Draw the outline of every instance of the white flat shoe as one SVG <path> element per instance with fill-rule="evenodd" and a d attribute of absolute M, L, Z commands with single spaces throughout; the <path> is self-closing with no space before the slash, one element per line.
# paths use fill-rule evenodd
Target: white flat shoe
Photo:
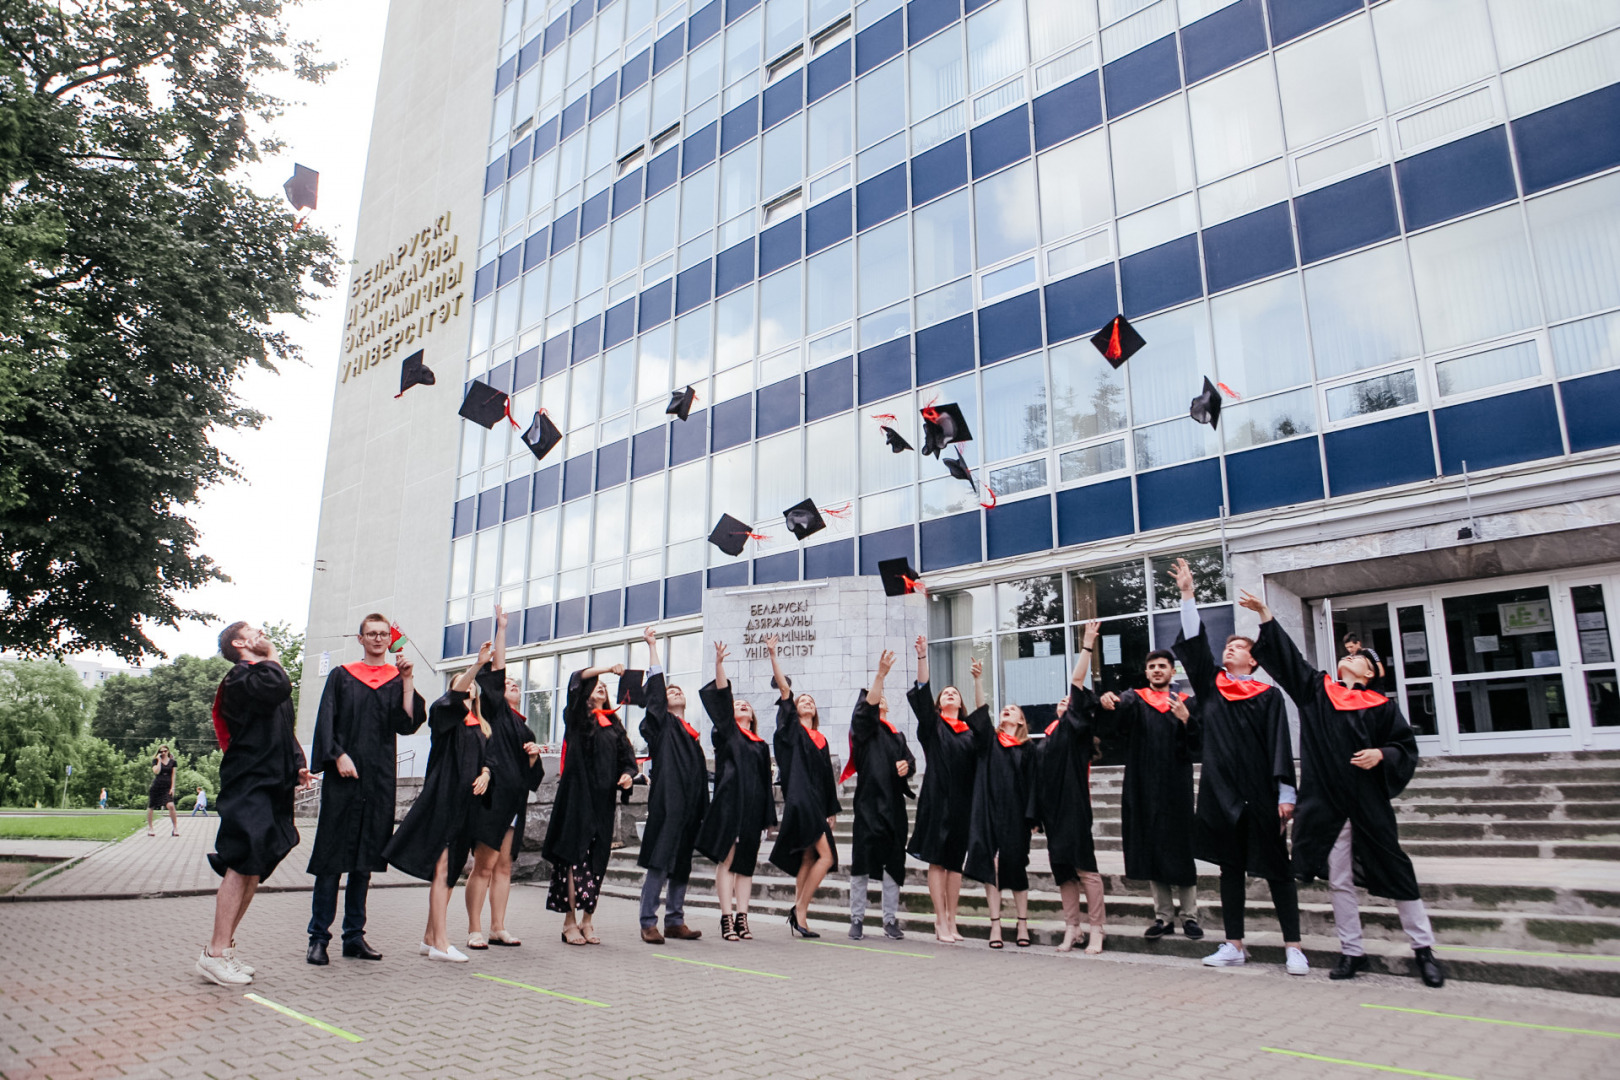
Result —
<path fill-rule="evenodd" d="M 421 956 L 429 956 L 432 950 L 432 947 L 424 941 L 419 944 L 418 954 Z"/>
<path fill-rule="evenodd" d="M 458 950 L 455 946 L 451 945 L 446 952 L 430 946 L 427 956 L 430 961 L 461 963 L 466 963 L 469 959 L 466 955 Z"/>

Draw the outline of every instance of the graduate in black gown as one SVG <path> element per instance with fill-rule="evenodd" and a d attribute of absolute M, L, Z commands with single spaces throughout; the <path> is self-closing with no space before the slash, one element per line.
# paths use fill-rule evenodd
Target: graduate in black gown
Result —
<path fill-rule="evenodd" d="M 1149 881 L 1155 906 L 1155 921 L 1143 934 L 1152 941 L 1175 932 L 1175 901 L 1179 898 L 1185 934 L 1194 941 L 1203 937 L 1196 897 L 1197 876 L 1191 841 L 1194 807 L 1192 758 L 1198 747 L 1187 725 L 1191 715 L 1183 694 L 1170 690 L 1176 659 L 1166 649 L 1149 652 L 1144 671 L 1149 686 L 1120 694 L 1102 693 L 1097 721 L 1100 735 L 1124 739 L 1126 760 L 1121 797 L 1122 835 L 1126 878 Z"/>
<path fill-rule="evenodd" d="M 1223 645 L 1221 666 L 1217 668 L 1196 604 L 1194 578 L 1185 559 L 1177 559 L 1171 570 L 1181 594 L 1181 632 L 1174 644 L 1198 704 L 1190 724 L 1203 752 L 1194 836 L 1195 857 L 1220 866 L 1221 903 L 1226 942 L 1202 962 L 1211 967 L 1237 966 L 1248 962 L 1244 943 L 1247 875 L 1267 880 L 1285 943 L 1286 971 L 1296 975 L 1308 975 L 1309 965 L 1301 946 L 1297 890 L 1291 873 L 1285 831 L 1296 801 L 1292 744 L 1281 691 L 1254 678 L 1253 639 L 1231 635 Z"/>
<path fill-rule="evenodd" d="M 492 945 L 516 948 L 522 941 L 506 929 L 505 921 L 510 891 L 513 860 L 522 849 L 529 795 L 539 788 L 545 774 L 537 738 L 522 714 L 522 686 L 506 676 L 505 654 L 508 614 L 497 604 L 493 654 L 488 667 L 480 666 L 476 680 L 482 716 L 491 728 L 485 756 L 491 772 L 489 798 L 475 805 L 473 815 L 473 864 L 465 891 L 470 949 L 483 949 Z M 481 917 L 486 898 L 490 909 L 490 931 L 487 936 L 481 930 Z"/>
<path fill-rule="evenodd" d="M 915 643 L 918 666 L 917 680 L 906 696 L 917 721 L 917 736 L 928 760 L 917 802 L 916 820 L 907 853 L 929 864 L 926 879 L 935 916 L 936 940 L 949 943 L 964 940 L 956 925 L 963 866 L 967 847 L 977 753 L 972 734 L 963 717 L 967 712 L 960 689 L 946 685 L 935 697 L 930 686 L 927 638 L 919 636 Z M 971 663 L 979 707 L 983 708 L 982 665 L 976 660 Z"/>
<path fill-rule="evenodd" d="M 541 853 L 553 868 L 546 908 L 566 914 L 561 940 L 570 945 L 600 944 L 591 922 L 611 853 L 615 816 L 615 790 L 629 791 L 636 771 L 634 752 L 606 684 L 599 680 L 602 674 L 624 675 L 624 664 L 590 668 L 571 674 L 565 703 L 565 739 L 559 767 L 559 782 Z"/>
<path fill-rule="evenodd" d="M 1083 887 L 1090 929 L 1085 951 L 1094 955 L 1102 951 L 1105 919 L 1103 882 L 1098 871 L 1092 834 L 1093 822 L 1088 775 L 1095 752 L 1093 729 L 1097 706 L 1095 697 L 1085 683 L 1101 622 L 1093 620 L 1085 625 L 1082 649 L 1070 679 L 1070 691 L 1058 702 L 1058 716 L 1046 729 L 1037 750 L 1037 807 L 1053 875 L 1059 886 L 1066 933 L 1057 951 L 1072 951 L 1081 933 L 1080 896 Z"/>
<path fill-rule="evenodd" d="M 452 890 L 468 860 L 476 814 L 490 805 L 492 776 L 486 756 L 492 726 L 480 713 L 482 693 L 475 694 L 477 674 L 489 663 L 493 650 L 491 641 L 482 644 L 476 664 L 455 677 L 446 693 L 429 707 L 430 751 L 422 786 L 405 817 L 384 849 L 384 857 L 398 870 L 430 883 L 428 916 L 419 954 L 433 961 L 467 963 L 468 956 L 448 942 L 447 913 Z"/>
<path fill-rule="evenodd" d="M 340 876 L 348 873 L 342 936 L 343 956 L 374 961 L 383 957 L 365 941 L 366 899 L 371 873 L 386 869 L 382 852 L 394 830 L 397 736 L 412 734 L 426 721 L 426 702 L 414 689 L 412 663 L 401 654 L 394 664 L 387 664 L 391 625 L 385 616 L 373 612 L 362 620 L 358 637 L 364 651 L 363 659 L 332 670 L 325 685 L 312 734 L 311 771 L 323 774 L 319 819 L 308 871 L 315 877 L 306 961 L 318 965 L 326 964 Z"/>
<path fill-rule="evenodd" d="M 819 717 L 813 697 L 807 693 L 794 696 L 777 654 L 778 639 L 773 635 L 765 643 L 779 694 L 773 742 L 783 796 L 783 807 L 777 839 L 770 855 L 771 863 L 795 878 L 795 906 L 788 919 L 791 934 L 809 938 L 820 937 L 807 926 L 808 907 L 827 872 L 837 869 L 837 852 L 832 830 L 840 808 L 828 741 L 819 730 Z"/>
<path fill-rule="evenodd" d="M 219 636 L 220 653 L 234 664 L 215 692 L 212 719 L 223 751 L 217 805 L 219 820 L 215 849 L 208 857 L 212 869 L 221 876 L 210 940 L 194 964 L 198 973 L 216 984 L 229 987 L 251 983 L 254 969 L 236 959 L 234 934 L 262 879 L 270 875 L 300 839 L 294 823 L 295 790 L 313 783 L 296 736 L 290 679 L 279 663 L 278 651 L 264 631 L 239 620 L 227 626 Z"/>
<path fill-rule="evenodd" d="M 682 688 L 668 684 L 659 665 L 655 630 L 648 626 L 643 635 L 650 654 L 644 682 L 645 708 L 640 731 L 649 751 L 652 766 L 646 822 L 637 862 L 645 870 L 640 909 L 641 939 L 648 944 L 662 944 L 666 937 L 684 941 L 700 938 L 702 933 L 685 925 L 684 900 L 690 877 L 693 851 L 709 800 L 707 765 L 699 732 L 685 720 L 686 700 Z M 657 927 L 657 907 L 668 886 L 663 932 Z"/>
<path fill-rule="evenodd" d="M 1038 822 L 1035 792 L 1035 748 L 1030 742 L 1027 721 L 1020 706 L 1008 703 L 993 725 L 987 710 L 981 707 L 967 717 L 978 755 L 971 811 L 969 843 L 964 865 L 964 876 L 984 884 L 990 913 L 990 948 L 1001 949 L 1001 891 L 1012 890 L 1017 920 L 1015 943 L 1022 948 L 1032 943 L 1028 928 L 1028 865 L 1031 833 Z"/>
<path fill-rule="evenodd" d="M 895 940 L 905 937 L 898 923 L 899 891 L 904 883 L 908 821 L 906 800 L 914 797 L 909 781 L 917 766 L 905 736 L 888 718 L 889 706 L 882 687 L 896 657 L 892 651 L 882 652 L 871 688 L 862 692 L 855 705 L 850 732 L 850 759 L 839 782 L 855 774 L 854 815 L 850 862 L 850 938 L 862 939 L 869 881 L 874 877 L 880 878 L 884 936 Z"/>
<path fill-rule="evenodd" d="M 1433 954 L 1434 936 L 1411 861 L 1400 847 L 1396 814 L 1391 802 L 1409 783 L 1420 759 L 1414 731 L 1394 701 L 1366 688 L 1376 674 L 1371 660 L 1363 654 L 1345 656 L 1337 662 L 1338 681 L 1307 663 L 1264 602 L 1244 591 L 1238 603 L 1261 617 L 1260 633 L 1253 650 L 1254 657 L 1298 707 L 1300 726 L 1300 785 L 1294 820 L 1292 869 L 1297 880 L 1328 879 L 1341 956 L 1329 978 L 1342 981 L 1367 969 L 1356 888 L 1394 900 L 1400 921 L 1412 945 L 1418 972 L 1426 986 L 1443 987 L 1446 972 Z"/>
<path fill-rule="evenodd" d="M 759 721 L 750 702 L 734 698 L 723 666 L 729 653 L 718 640 L 715 644 L 715 679 L 700 690 L 700 698 L 710 718 L 715 761 L 713 796 L 695 842 L 698 851 L 716 862 L 716 890 L 721 912 L 721 936 L 725 940 L 753 939 L 748 920 L 748 908 L 763 830 L 778 823 L 771 780 L 771 747 L 758 733 Z"/>

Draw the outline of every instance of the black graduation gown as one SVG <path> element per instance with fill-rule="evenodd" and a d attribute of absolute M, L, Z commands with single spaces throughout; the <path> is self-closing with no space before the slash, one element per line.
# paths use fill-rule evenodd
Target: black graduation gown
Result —
<path fill-rule="evenodd" d="M 690 878 L 693 850 L 709 801 L 707 762 L 698 736 L 688 731 L 682 719 L 668 712 L 665 677 L 661 671 L 648 677 L 645 683 L 646 707 L 639 730 L 649 749 L 651 768 L 646 824 L 637 861 L 639 866 L 664 872 L 672 882 L 685 882 Z"/>
<path fill-rule="evenodd" d="M 440 855 L 448 850 L 447 875 L 449 884 L 454 885 L 466 863 L 473 840 L 473 823 L 477 812 L 488 807 L 492 801 L 494 779 L 482 797 L 473 794 L 472 786 L 487 763 L 488 744 L 478 723 L 467 725 L 469 694 L 451 689 L 429 708 L 430 750 L 421 790 L 382 853 L 389 864 L 408 875 L 432 882 Z"/>
<path fill-rule="evenodd" d="M 592 872 L 598 878 L 604 875 L 611 855 L 617 783 L 621 776 L 634 776 L 636 769 L 634 753 L 621 720 L 616 715 L 603 727 L 588 705 L 597 678 L 582 679 L 579 671 L 571 674 L 566 701 L 564 759 L 553 807 L 542 849 L 542 856 L 554 865 L 569 867 L 590 860 Z"/>
<path fill-rule="evenodd" d="M 269 660 L 256 663 L 238 662 L 227 673 L 216 694 L 216 707 L 230 737 L 219 768 L 220 788 L 215 804 L 220 819 L 214 851 L 207 856 L 214 871 L 223 877 L 227 868 L 245 876 L 267 877 L 300 840 L 294 821 L 294 801 L 300 771 L 306 762 L 296 738 L 290 679 L 278 663 Z"/>
<path fill-rule="evenodd" d="M 783 807 L 777 839 L 770 854 L 770 862 L 790 876 L 796 876 L 803 863 L 803 853 L 825 835 L 833 860 L 832 870 L 838 869 L 837 846 L 827 819 L 836 816 L 840 810 L 830 752 L 824 736 L 819 746 L 798 718 L 794 698 L 779 698 L 776 728 L 773 742 L 783 796 Z"/>
<path fill-rule="evenodd" d="M 1037 823 L 1035 796 L 1035 747 L 1029 742 L 1003 747 L 987 707 L 980 707 L 967 716 L 977 755 L 970 819 L 969 843 L 964 864 L 964 877 L 1018 892 L 1029 888 L 1027 873 L 1031 830 Z"/>
<path fill-rule="evenodd" d="M 1195 885 L 1197 876 L 1191 840 L 1194 805 L 1192 774 L 1196 734 L 1167 710 L 1161 712 L 1133 690 L 1121 694 L 1114 710 L 1099 709 L 1096 718 L 1102 735 L 1123 737 L 1126 758 L 1121 801 L 1122 835 L 1126 878 L 1180 886 Z"/>
<path fill-rule="evenodd" d="M 477 675 L 482 715 L 492 728 L 485 750 L 485 764 L 492 770 L 487 798 L 474 806 L 472 820 L 472 841 L 499 851 L 509 828 L 513 833 L 510 852 L 514 858 L 522 851 L 529 793 L 537 790 L 545 776 L 544 766 L 538 757 L 532 765 L 522 747 L 527 742 L 539 742 L 523 717 L 512 709 L 505 699 L 505 672 L 486 668 Z"/>
<path fill-rule="evenodd" d="M 850 864 L 850 874 L 879 878 L 884 874 L 898 884 L 904 884 L 908 820 L 905 799 L 914 798 L 909 777 L 915 774 L 916 762 L 904 734 L 881 720 L 878 708 L 870 704 L 863 689 L 855 707 L 850 731 L 851 753 L 857 779 L 853 803 L 854 816 Z M 897 775 L 896 762 L 903 760 L 909 765 L 907 778 Z"/>
<path fill-rule="evenodd" d="M 404 710 L 398 674 L 373 690 L 342 666 L 328 675 L 312 735 L 311 772 L 323 773 L 318 827 L 307 872 L 316 875 L 378 872 L 387 868 L 382 852 L 394 829 L 397 736 L 413 734 L 426 721 L 426 703 L 419 693 L 414 696 L 411 712 Z M 335 762 L 346 752 L 359 775 L 353 779 L 339 776 Z"/>
<path fill-rule="evenodd" d="M 1252 696 L 1244 696 L 1260 683 L 1227 681 L 1212 657 L 1205 628 L 1201 625 L 1197 636 L 1189 640 L 1179 633 L 1173 648 L 1188 676 L 1197 706 L 1189 723 L 1203 753 L 1193 837 L 1194 857 L 1223 866 L 1244 865 L 1249 874 L 1269 880 L 1288 878 L 1290 868 L 1287 844 L 1276 809 L 1280 784 L 1296 785 L 1290 732 L 1280 690 L 1267 686 Z"/>
<path fill-rule="evenodd" d="M 749 738 L 735 722 L 733 697 L 730 686 L 718 689 L 712 681 L 700 690 L 700 698 L 711 721 L 711 736 L 715 757 L 715 776 L 713 796 L 696 838 L 697 851 L 719 864 L 734 847 L 730 871 L 741 876 L 752 876 L 756 868 L 758 851 L 763 830 L 778 823 L 771 783 L 771 745 L 761 738 Z"/>
<path fill-rule="evenodd" d="M 1307 663 L 1287 634 L 1272 621 L 1263 622 L 1253 656 L 1295 703 L 1300 715 L 1301 774 L 1293 828 L 1293 872 L 1302 882 L 1327 876 L 1328 856 L 1347 818 L 1352 823 L 1352 852 L 1356 883 L 1375 895 L 1399 901 L 1420 899 L 1414 866 L 1400 847 L 1396 814 L 1390 801 L 1402 792 L 1414 774 L 1420 757 L 1415 735 L 1396 703 L 1375 692 L 1350 692 Z M 1355 752 L 1371 748 L 1382 750 L 1384 760 L 1370 771 L 1350 764 Z"/>
<path fill-rule="evenodd" d="M 971 730 L 955 731 L 938 716 L 931 687 L 925 683 L 914 687 L 906 696 L 918 723 L 917 736 L 926 756 L 927 765 L 917 802 L 916 821 L 907 851 L 920 860 L 959 873 L 962 869 L 967 848 L 974 780 L 978 757 Z"/>
<path fill-rule="evenodd" d="M 1093 753 L 1093 717 L 1097 708 L 1095 696 L 1085 687 L 1071 686 L 1068 709 L 1048 727 L 1036 750 L 1037 780 L 1036 786 L 1037 816 L 1046 835 L 1049 859 L 1056 874 L 1060 867 L 1077 871 L 1098 871 L 1092 834 L 1093 819 L 1089 786 L 1089 768 Z M 1059 884 L 1078 879 L 1063 874 L 1059 878 Z"/>

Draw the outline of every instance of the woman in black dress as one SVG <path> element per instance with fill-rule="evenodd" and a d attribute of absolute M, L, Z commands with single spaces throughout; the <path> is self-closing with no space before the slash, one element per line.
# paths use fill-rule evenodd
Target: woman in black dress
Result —
<path fill-rule="evenodd" d="M 778 823 L 771 783 L 771 746 L 758 733 L 758 719 L 750 702 L 735 700 L 723 666 L 729 654 L 722 643 L 715 642 L 715 679 L 700 690 L 700 698 L 711 720 L 715 763 L 713 796 L 697 837 L 697 850 L 717 863 L 716 891 L 721 910 L 721 936 L 725 940 L 753 939 L 748 922 L 748 909 L 762 832 Z"/>
<path fill-rule="evenodd" d="M 969 843 L 964 865 L 964 876 L 984 884 L 990 913 L 990 948 L 1001 949 L 1001 890 L 1013 891 L 1017 925 L 1016 944 L 1024 948 L 1032 943 L 1027 924 L 1029 882 L 1027 872 L 1031 832 L 1037 821 L 1034 802 L 1035 756 L 1022 708 L 1010 703 L 1003 708 L 994 727 L 985 709 L 977 710 L 967 718 L 978 755 L 972 803 Z"/>
<path fill-rule="evenodd" d="M 477 664 L 454 678 L 448 691 L 429 708 L 430 753 L 421 791 L 382 852 L 386 862 L 405 873 L 430 882 L 428 919 L 419 953 L 435 961 L 466 963 L 468 957 L 448 942 L 447 911 L 452 889 L 466 863 L 471 842 L 471 822 L 475 809 L 487 801 L 490 776 L 485 750 L 491 727 L 479 714 L 480 704 L 474 695 L 476 674 L 489 660 L 493 646 L 488 641 L 481 647 Z"/>
<path fill-rule="evenodd" d="M 777 654 L 778 639 L 773 635 L 765 643 L 779 693 L 776 730 L 773 740 L 784 804 L 780 829 L 770 857 L 772 864 L 795 877 L 795 906 L 789 917 L 790 933 L 809 938 L 821 937 L 807 928 L 807 909 L 826 873 L 837 868 L 837 853 L 832 830 L 840 807 L 827 739 L 819 732 L 819 718 L 813 697 L 807 693 L 793 697 L 790 683 L 780 666 Z"/>
<path fill-rule="evenodd" d="M 483 715 L 491 729 L 486 758 L 491 774 L 489 800 L 474 809 L 472 822 L 473 864 L 465 890 L 469 929 L 468 946 L 473 949 L 521 945 L 521 941 L 505 929 L 513 859 L 522 846 L 529 793 L 537 790 L 545 774 L 536 737 L 521 713 L 521 686 L 505 676 L 505 629 L 509 616 L 497 605 L 493 660 L 488 669 L 480 668 L 477 679 Z M 481 918 L 486 896 L 490 906 L 490 933 L 486 936 L 481 929 Z"/>
<path fill-rule="evenodd" d="M 621 677 L 625 671 L 623 663 L 607 667 L 592 667 L 571 674 L 565 708 L 565 740 L 559 768 L 559 782 L 541 855 L 554 866 L 546 908 L 566 915 L 561 940 L 571 945 L 601 944 L 591 923 L 610 856 L 615 816 L 614 789 L 629 791 L 636 771 L 634 753 L 622 721 L 611 706 L 613 700 L 599 676 L 610 673 Z"/>
<path fill-rule="evenodd" d="M 171 819 L 172 835 L 179 836 L 175 800 L 175 775 L 178 763 L 170 754 L 168 746 L 161 746 L 154 760 L 152 770 L 154 778 L 149 787 L 148 800 L 148 836 L 155 836 L 153 829 L 153 812 L 166 809 Z"/>
<path fill-rule="evenodd" d="M 956 925 L 978 754 L 971 730 L 963 718 L 967 710 L 959 688 L 946 685 L 935 697 L 930 689 L 927 638 L 919 636 L 915 643 L 918 666 L 917 682 L 907 696 L 918 723 L 917 736 L 928 761 L 917 803 L 916 822 L 907 852 L 928 864 L 927 881 L 935 916 L 937 940 L 948 943 L 964 940 Z M 971 668 L 976 694 L 976 708 L 985 709 L 981 661 L 973 660 Z"/>
<path fill-rule="evenodd" d="M 1037 750 L 1037 803 L 1052 872 L 1060 890 L 1066 933 L 1057 951 L 1072 951 L 1081 931 L 1080 896 L 1083 887 L 1091 930 L 1085 951 L 1094 955 L 1103 951 L 1104 893 L 1094 850 L 1088 769 L 1096 751 L 1092 722 L 1098 703 L 1085 683 L 1101 622 L 1093 620 L 1085 625 L 1082 650 L 1071 676 L 1069 692 L 1058 702 L 1058 718 L 1049 725 Z"/>

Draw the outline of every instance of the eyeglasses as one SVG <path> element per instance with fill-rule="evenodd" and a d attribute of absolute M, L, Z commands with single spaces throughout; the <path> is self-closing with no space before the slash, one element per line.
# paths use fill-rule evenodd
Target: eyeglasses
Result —
<path fill-rule="evenodd" d="M 368 632 L 361 634 L 362 637 L 375 640 L 382 640 L 387 638 L 391 635 L 389 631 L 382 631 L 380 632 Z"/>

